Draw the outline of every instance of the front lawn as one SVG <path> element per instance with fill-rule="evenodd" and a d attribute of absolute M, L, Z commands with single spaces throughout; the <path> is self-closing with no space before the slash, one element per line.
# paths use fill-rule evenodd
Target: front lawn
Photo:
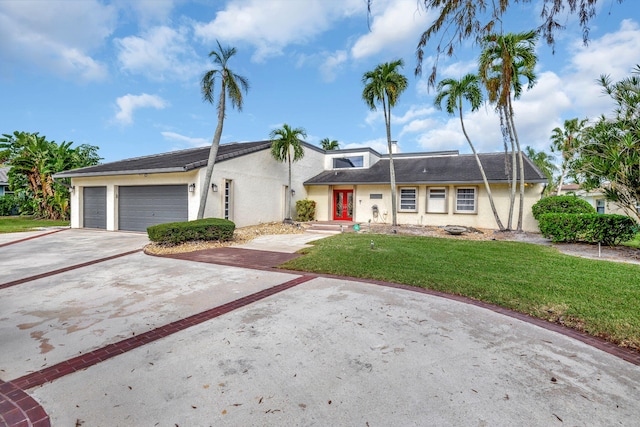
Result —
<path fill-rule="evenodd" d="M 558 322 L 626 347 L 640 350 L 640 265 L 636 265 L 585 259 L 562 254 L 552 247 L 509 241 L 470 241 L 438 238 L 345 233 L 320 240 L 304 251 L 305 255 L 280 266 L 288 269 L 380 280 L 422 287 L 465 296 L 506 307 L 541 318 Z"/>
<path fill-rule="evenodd" d="M 640 249 L 640 232 L 638 235 L 637 233 L 634 239 L 627 242 L 622 243 L 622 245 L 626 246 Z"/>
<path fill-rule="evenodd" d="M 32 217 L 10 216 L 0 217 L 0 233 L 9 233 L 14 232 L 29 231 L 43 227 L 62 226 L 68 226 L 70 221 L 61 221 L 45 220 L 33 219 Z"/>

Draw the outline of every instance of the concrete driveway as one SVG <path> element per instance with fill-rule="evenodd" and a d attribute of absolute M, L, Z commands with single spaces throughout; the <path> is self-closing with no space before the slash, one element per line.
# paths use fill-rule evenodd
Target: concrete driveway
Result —
<path fill-rule="evenodd" d="M 381 426 L 396 425 L 636 425 L 640 415 L 640 367 L 565 335 L 478 306 L 414 290 L 345 279 L 147 256 L 138 251 L 147 242 L 144 234 L 78 230 L 67 230 L 20 241 L 0 247 L 0 259 L 7 272 L 0 281 L 0 425 L 76 426 L 343 425 Z M 283 244 L 273 238 L 273 249 Z"/>

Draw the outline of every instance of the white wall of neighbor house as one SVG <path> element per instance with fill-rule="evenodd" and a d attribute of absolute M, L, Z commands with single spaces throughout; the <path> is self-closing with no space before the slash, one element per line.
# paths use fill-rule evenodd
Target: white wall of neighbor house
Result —
<path fill-rule="evenodd" d="M 197 178 L 197 172 L 195 171 L 180 173 L 146 174 L 139 174 L 72 178 L 71 185 L 75 188 L 71 193 L 70 210 L 71 208 L 71 219 L 70 224 L 72 228 L 79 228 L 83 227 L 82 221 L 83 217 L 83 207 L 81 202 L 82 188 L 85 187 L 106 186 L 106 222 L 107 220 L 106 229 L 113 231 L 118 229 L 118 215 L 117 190 L 119 186 L 139 186 L 170 185 L 183 184 L 188 185 L 196 182 Z M 197 212 L 199 200 L 195 191 L 188 194 L 188 204 L 189 218 L 195 218 Z"/>
<path fill-rule="evenodd" d="M 435 226 L 458 225 L 479 228 L 498 229 L 484 186 L 480 184 L 460 184 L 424 185 L 398 185 L 398 203 L 401 203 L 401 189 L 409 189 L 409 193 L 415 192 L 415 206 L 405 210 L 398 208 L 398 224 L 425 225 Z M 391 223 L 391 193 L 388 185 L 360 185 L 355 186 L 312 186 L 308 188 L 309 197 L 317 202 L 316 219 L 322 221 L 333 220 L 333 189 L 354 189 L 354 221 L 362 223 Z M 542 184 L 527 184 L 525 188 L 525 196 L 523 222 L 523 230 L 531 232 L 539 232 L 537 222 L 533 217 L 531 208 L 539 199 L 543 188 Z M 506 228 L 508 216 L 510 188 L 506 185 L 491 185 L 492 194 L 502 223 Z M 456 210 L 457 189 L 473 190 L 475 209 L 469 213 Z M 517 227 L 518 198 L 516 197 L 512 227 Z M 429 189 L 434 189 L 434 197 L 430 202 Z"/>

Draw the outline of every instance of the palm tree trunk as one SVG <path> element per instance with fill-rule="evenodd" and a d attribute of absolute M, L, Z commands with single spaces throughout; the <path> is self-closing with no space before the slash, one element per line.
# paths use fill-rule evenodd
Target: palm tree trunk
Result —
<path fill-rule="evenodd" d="M 515 200 L 516 184 L 516 159 L 514 142 L 508 117 L 506 106 L 499 107 L 500 113 L 501 125 L 506 132 L 505 138 L 508 138 L 511 145 L 511 168 L 510 175 L 508 169 L 507 172 L 511 189 L 510 191 L 509 204 L 509 209 L 507 225 L 507 230 L 512 230 L 512 223 Z M 504 156 L 508 156 L 507 152 Z"/>
<path fill-rule="evenodd" d="M 491 190 L 483 167 L 479 157 L 466 131 L 463 120 L 462 115 L 462 106 L 460 103 L 459 109 L 459 113 L 461 124 L 462 129 L 465 136 L 474 155 L 483 179 L 483 180 L 493 214 L 497 225 L 500 231 L 504 231 L 504 227 L 499 217 L 499 215 L 496 209 Z"/>
<path fill-rule="evenodd" d="M 223 127 L 225 112 L 226 90 L 226 85 L 224 79 L 222 80 L 218 112 L 218 123 L 214 135 L 208 159 L 206 172 L 202 186 L 200 201 L 197 217 L 197 219 L 203 219 L 211 182 L 215 162 L 221 138 Z"/>
<path fill-rule="evenodd" d="M 389 156 L 390 179 L 391 193 L 391 200 L 392 222 L 392 226 L 397 226 L 397 196 L 395 172 L 392 149 L 391 133 L 390 126 L 391 112 L 390 114 L 391 107 L 389 104 L 387 107 L 388 97 L 386 101 L 383 98 L 383 104 L 386 128 L 388 146 Z"/>
<path fill-rule="evenodd" d="M 563 161 L 563 164 L 562 171 L 560 176 L 558 185 L 556 193 L 557 196 L 561 195 L 561 190 L 565 176 L 566 176 L 566 171 L 567 169 Z"/>
<path fill-rule="evenodd" d="M 514 116 L 512 104 L 509 98 L 509 106 L 511 127 L 513 135 L 515 140 L 518 158 L 519 179 L 520 183 L 519 194 L 519 207 L 517 227 L 517 232 L 522 232 L 523 230 L 524 197 L 525 184 L 524 167 L 523 155 L 519 141 L 513 117 Z"/>

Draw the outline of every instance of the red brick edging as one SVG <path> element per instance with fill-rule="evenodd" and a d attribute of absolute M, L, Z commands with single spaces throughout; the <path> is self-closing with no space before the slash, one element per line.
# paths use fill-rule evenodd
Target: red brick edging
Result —
<path fill-rule="evenodd" d="M 107 261 L 132 254 L 143 251 L 141 249 L 134 250 L 117 254 L 111 256 L 90 261 L 74 265 L 51 271 L 28 277 L 0 284 L 0 289 L 6 288 L 24 283 L 42 278 L 47 277 L 80 268 Z"/>
<path fill-rule="evenodd" d="M 22 390 L 11 383 L 7 383 L 0 380 L 0 427 L 50 427 L 50 422 L 49 417 L 46 412 L 39 403 Z"/>
<path fill-rule="evenodd" d="M 118 355 L 194 326 L 283 291 L 318 277 L 314 275 L 303 275 L 294 279 L 272 287 L 246 296 L 222 305 L 196 314 L 129 338 L 106 346 L 46 368 L 26 375 L 11 381 L 13 385 L 21 389 L 29 389 L 57 379 L 71 373 L 79 371 Z"/>
<path fill-rule="evenodd" d="M 69 229 L 65 228 L 64 229 L 60 229 L 29 237 L 13 241 L 0 244 L 0 247 L 3 247 L 11 245 L 30 240 L 56 233 L 67 230 Z"/>

